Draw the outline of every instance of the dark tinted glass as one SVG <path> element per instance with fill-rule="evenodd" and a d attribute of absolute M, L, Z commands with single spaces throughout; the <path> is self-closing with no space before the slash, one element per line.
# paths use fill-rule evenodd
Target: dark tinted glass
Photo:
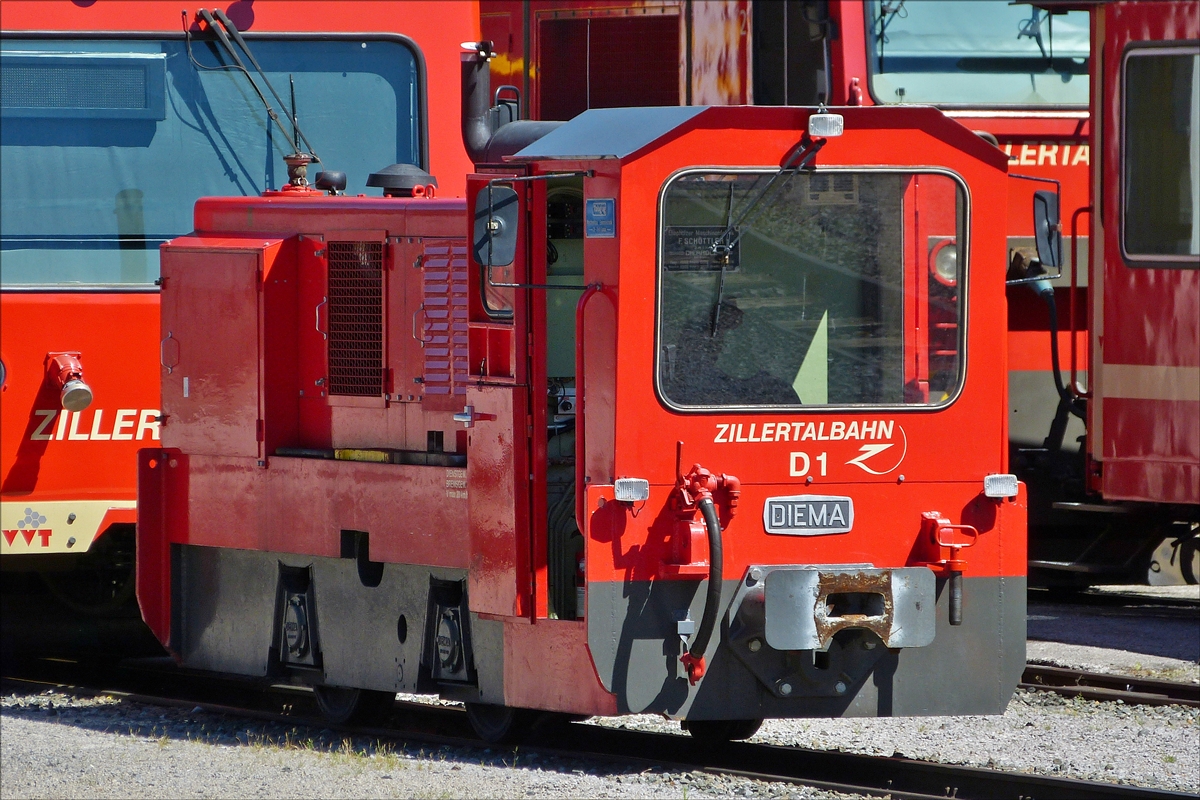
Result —
<path fill-rule="evenodd" d="M 183 40 L 3 40 L 5 91 L 0 101 L 3 124 L 0 128 L 0 234 L 3 238 L 3 284 L 146 284 L 158 276 L 158 244 L 193 229 L 192 206 L 199 196 L 254 195 L 287 183 L 283 156 L 294 149 L 269 119 L 243 73 L 230 70 L 198 70 L 189 60 Z M 380 192 L 364 187 L 368 174 L 396 162 L 420 163 L 419 76 L 415 54 L 401 42 L 377 40 L 287 41 L 252 38 L 249 43 L 275 88 L 286 100 L 292 75 L 301 127 L 324 164 L 309 167 L 310 180 L 323 166 L 348 173 L 348 194 Z M 213 68 L 224 63 L 212 43 L 194 42 L 193 51 L 199 63 Z"/>

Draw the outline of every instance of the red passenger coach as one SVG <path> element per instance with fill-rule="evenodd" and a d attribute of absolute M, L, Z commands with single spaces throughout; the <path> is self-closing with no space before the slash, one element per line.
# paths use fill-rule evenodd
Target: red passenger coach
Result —
<path fill-rule="evenodd" d="M 163 446 L 140 452 L 138 597 L 149 626 L 184 666 L 311 684 L 329 715 L 345 719 L 396 691 L 429 692 L 464 701 L 479 734 L 493 740 L 515 735 L 528 710 L 593 715 L 656 711 L 680 719 L 696 736 L 745 738 L 764 717 L 1000 713 L 1024 668 L 1025 499 L 1007 466 L 1004 264 L 1006 156 L 934 108 L 839 109 L 681 107 L 589 110 L 568 123 L 489 123 L 484 58 L 464 59 L 464 139 L 476 165 L 463 200 L 337 197 L 300 192 L 198 201 L 195 232 L 163 247 Z M 931 273 L 925 242 L 933 232 L 955 236 L 962 250 L 952 283 Z"/>
<path fill-rule="evenodd" d="M 441 175 L 440 195 L 461 197 L 470 166 L 458 135 L 459 41 L 477 38 L 478 7 L 476 2 L 231 2 L 212 12 L 242 31 L 255 59 L 242 73 L 202 15 L 183 15 L 180 2 L 4 0 L 0 44 L 0 185 L 0 240 L 3 261 L 0 282 L 0 566 L 4 572 L 5 627 L 36 631 L 41 627 L 24 613 L 45 610 L 43 581 L 76 614 L 103 615 L 132 609 L 137 450 L 160 441 L 159 363 L 164 351 L 159 335 L 159 245 L 193 229 L 192 208 L 198 196 L 255 196 L 288 183 L 286 156 L 294 151 L 293 131 L 277 128 L 247 81 L 253 79 L 283 121 L 294 111 L 322 162 L 312 164 L 310 179 L 325 169 L 342 172 L 348 193 L 383 194 L 372 175 L 397 163 Z M 100 623 L 72 627 L 97 633 Z M 279 95 L 261 85 L 266 74 Z"/>
<path fill-rule="evenodd" d="M 1200 565 L 1200 229 L 1200 8 L 1189 2 L 1119 3 L 1092 5 L 1095 94 L 1092 101 L 1097 120 L 1092 151 L 1102 155 L 1093 168 L 1090 223 L 1082 216 L 1078 228 L 1088 226 L 1097 245 L 1091 252 L 1090 346 L 1088 408 L 1088 487 L 1094 496 L 1136 515 L 1176 521 L 1183 577 L 1194 584 Z"/>

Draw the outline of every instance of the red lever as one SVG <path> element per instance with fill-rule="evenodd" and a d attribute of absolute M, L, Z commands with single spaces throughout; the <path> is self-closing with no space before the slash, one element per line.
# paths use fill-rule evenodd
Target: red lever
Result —
<path fill-rule="evenodd" d="M 690 685 L 695 685 L 703 676 L 705 672 L 705 660 L 703 656 L 694 657 L 690 652 L 686 652 L 679 658 L 686 668 Z"/>
<path fill-rule="evenodd" d="M 949 519 L 942 517 L 938 511 L 922 513 L 922 528 L 929 531 L 934 544 L 939 548 L 939 556 L 942 549 L 949 549 L 949 556 L 926 565 L 947 573 L 949 580 L 949 621 L 952 626 L 961 625 L 962 619 L 963 585 L 963 573 L 966 567 L 966 560 L 959 557 L 961 549 L 975 544 L 980 533 L 974 526 L 959 524 L 952 524 Z M 967 536 L 961 540 L 956 540 L 956 532 L 961 532 Z"/>

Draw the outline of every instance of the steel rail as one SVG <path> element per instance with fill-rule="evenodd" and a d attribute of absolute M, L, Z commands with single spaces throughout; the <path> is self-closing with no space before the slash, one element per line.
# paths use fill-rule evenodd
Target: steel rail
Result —
<path fill-rule="evenodd" d="M 1191 707 L 1200 707 L 1200 685 L 1170 681 L 1091 672 L 1051 666 L 1029 664 L 1022 676 L 1020 688 L 1033 691 L 1049 691 L 1069 697 L 1081 697 L 1092 700 L 1109 701 L 1120 701 L 1130 705 L 1181 705 Z"/>
<path fill-rule="evenodd" d="M 661 770 L 735 776 L 762 781 L 790 783 L 843 792 L 917 800 L 928 798 L 1095 798 L 1099 800 L 1141 800 L 1194 797 L 1187 793 L 1141 787 L 945 764 L 893 756 L 884 757 L 743 742 L 711 746 L 681 734 L 641 732 L 573 722 L 553 728 L 553 748 L 536 741 L 523 744 L 520 751 L 567 759 L 588 759 Z M 147 704 L 201 709 L 220 714 L 363 737 L 459 748 L 488 747 L 473 736 L 461 708 L 398 701 L 392 716 L 403 728 L 330 724 L 316 713 L 311 693 L 297 687 L 271 686 L 242 679 L 214 678 L 200 673 L 154 668 L 112 670 L 102 681 L 124 683 L 125 689 L 99 688 L 59 681 L 73 671 L 60 662 L 51 679 L 5 678 L 6 690 L 18 681 L 83 695 L 104 695 Z"/>

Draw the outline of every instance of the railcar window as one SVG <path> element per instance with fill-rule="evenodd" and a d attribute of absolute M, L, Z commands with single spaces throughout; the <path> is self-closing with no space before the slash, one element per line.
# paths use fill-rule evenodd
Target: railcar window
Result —
<path fill-rule="evenodd" d="M 1200 267 L 1200 176 L 1200 53 L 1194 48 L 1131 50 L 1126 59 L 1122 100 L 1124 112 L 1123 161 L 1123 246 L 1127 256 L 1161 265 L 1169 261 L 1181 266 Z"/>
<path fill-rule="evenodd" d="M 714 255 L 712 245 L 770 177 L 770 172 L 693 171 L 678 176 L 666 185 L 661 199 L 657 384 L 664 401 L 678 408 L 941 404 L 951 402 L 963 380 L 964 259 L 957 254 L 965 244 L 965 202 L 957 181 L 943 174 L 831 171 L 797 175 L 759 205 L 733 237 L 738 241 L 726 259 Z"/>
<path fill-rule="evenodd" d="M 865 5 L 871 94 L 878 103 L 916 103 L 975 106 L 1088 106 L 1090 40 L 1089 11 L 1077 11 L 1053 14 L 1026 4 L 1014 4 L 1004 0 L 872 0 Z"/>
<path fill-rule="evenodd" d="M 158 277 L 158 245 L 170 238 L 193 230 L 193 202 L 200 196 L 254 195 L 287 182 L 282 156 L 291 152 L 239 71 L 196 69 L 189 61 L 183 39 L 5 39 L 0 42 L 0 121 L 0 244 L 3 248 L 2 285 L 149 284 Z M 421 164 L 420 78 L 416 52 L 397 39 L 325 38 L 303 41 L 247 37 L 271 82 L 287 97 L 289 76 L 294 77 L 300 124 L 328 168 L 347 172 L 347 193 L 379 193 L 364 187 L 368 174 L 395 162 Z M 212 43 L 193 41 L 194 56 L 205 66 L 218 67 L 225 61 Z"/>

